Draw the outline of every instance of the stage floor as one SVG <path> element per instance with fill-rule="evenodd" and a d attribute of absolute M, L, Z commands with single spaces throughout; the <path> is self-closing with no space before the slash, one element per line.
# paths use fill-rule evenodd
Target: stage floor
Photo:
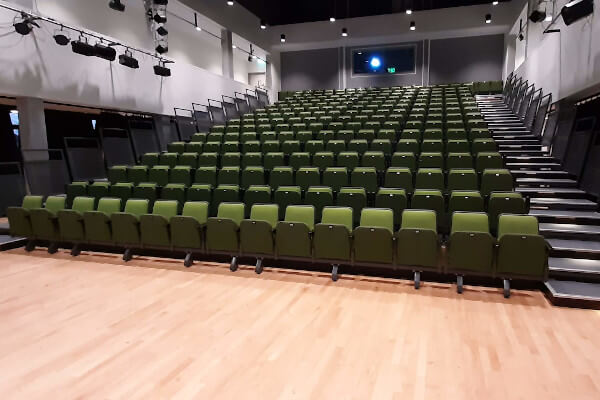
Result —
<path fill-rule="evenodd" d="M 51 256 L 41 249 L 30 253 L 18 249 L 0 253 L 0 391 L 3 399 L 95 398 L 128 399 L 473 399 L 600 399 L 600 341 L 600 311 L 553 307 L 539 291 L 513 291 L 511 299 L 504 299 L 500 289 L 466 286 L 464 294 L 457 294 L 453 285 L 423 282 L 421 290 L 415 291 L 410 281 L 343 275 L 335 283 L 324 273 L 266 268 L 259 277 L 249 265 L 232 274 L 226 264 L 202 263 L 185 270 L 180 261 L 137 257 L 126 265 L 118 255 L 85 253 L 74 259 L 65 250 Z"/>

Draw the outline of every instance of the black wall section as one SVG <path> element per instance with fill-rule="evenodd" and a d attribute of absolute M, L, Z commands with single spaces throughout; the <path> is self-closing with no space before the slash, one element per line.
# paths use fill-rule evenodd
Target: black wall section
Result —
<path fill-rule="evenodd" d="M 430 40 L 430 55 L 429 84 L 437 84 L 478 81 L 502 80 L 502 74 L 504 39 L 503 35 L 489 35 L 460 38 Z"/>
<path fill-rule="evenodd" d="M 311 50 L 281 53 L 282 91 L 288 91 L 318 89 L 339 89 L 339 48 L 324 49 Z"/>
<path fill-rule="evenodd" d="M 0 162 L 20 161 L 21 159 L 17 144 L 17 139 L 13 132 L 13 129 L 10 118 L 10 110 L 15 107 L 4 106 L 0 106 Z"/>
<path fill-rule="evenodd" d="M 48 143 L 48 148 L 53 149 L 64 148 L 64 137 L 98 137 L 96 132 L 93 127 L 92 120 L 99 118 L 98 114 L 81 113 L 77 112 L 54 110 L 45 109 L 45 119 Z"/>

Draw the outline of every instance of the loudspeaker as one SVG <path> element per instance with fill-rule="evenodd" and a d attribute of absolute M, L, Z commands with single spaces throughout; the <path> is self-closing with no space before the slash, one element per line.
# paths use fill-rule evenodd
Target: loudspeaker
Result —
<path fill-rule="evenodd" d="M 566 4 L 561 10 L 561 14 L 563 18 L 564 22 L 567 26 L 593 13 L 594 9 L 594 4 L 593 0 L 575 0 Z"/>

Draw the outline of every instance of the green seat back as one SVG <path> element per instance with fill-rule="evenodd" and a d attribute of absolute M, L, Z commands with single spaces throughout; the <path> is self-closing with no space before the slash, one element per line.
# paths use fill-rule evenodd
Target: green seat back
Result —
<path fill-rule="evenodd" d="M 42 208 L 43 202 L 43 198 L 42 196 L 34 195 L 26 195 L 23 199 L 22 204 L 22 208 L 28 210 L 36 208 Z"/>
<path fill-rule="evenodd" d="M 367 227 L 374 227 L 383 228 L 388 230 L 393 233 L 394 224 L 393 217 L 393 211 L 389 209 L 366 208 L 361 211 L 360 226 Z"/>
<path fill-rule="evenodd" d="M 168 219 L 173 216 L 177 215 L 178 206 L 178 202 L 175 200 L 157 200 L 154 204 L 152 215 L 159 215 L 164 217 Z"/>
<path fill-rule="evenodd" d="M 489 233 L 489 222 L 487 214 L 483 213 L 457 212 L 452 215 L 452 221 L 451 234 L 458 232 L 468 232 Z"/>
<path fill-rule="evenodd" d="M 285 214 L 285 221 L 287 222 L 304 223 L 308 227 L 311 232 L 314 230 L 315 214 L 315 210 L 313 206 L 309 205 L 291 205 L 286 208 Z"/>
<path fill-rule="evenodd" d="M 429 210 L 409 210 L 411 209 L 403 211 L 402 218 L 401 229 L 422 229 L 431 230 L 437 232 L 436 214 L 435 211 Z"/>
<path fill-rule="evenodd" d="M 256 204 L 252 206 L 250 215 L 250 219 L 256 221 L 264 221 L 270 224 L 273 229 L 276 227 L 278 220 L 278 216 L 279 212 L 277 204 Z"/>
<path fill-rule="evenodd" d="M 224 202 L 219 204 L 218 209 L 217 217 L 219 218 L 228 219 L 232 220 L 238 227 L 244 218 L 244 203 L 234 203 Z"/>
<path fill-rule="evenodd" d="M 325 207 L 322 213 L 321 224 L 332 224 L 345 226 L 350 233 L 353 228 L 353 213 L 352 208 L 346 207 Z"/>
<path fill-rule="evenodd" d="M 539 235 L 538 219 L 534 216 L 520 215 L 500 215 L 498 226 L 498 239 L 507 234 L 526 235 Z"/>
<path fill-rule="evenodd" d="M 131 199 L 126 201 L 124 212 L 133 215 L 140 216 L 148 213 L 149 201 L 146 199 Z"/>

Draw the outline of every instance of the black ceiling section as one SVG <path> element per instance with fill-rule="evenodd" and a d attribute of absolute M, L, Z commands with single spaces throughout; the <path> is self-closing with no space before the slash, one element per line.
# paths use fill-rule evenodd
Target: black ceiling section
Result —
<path fill-rule="evenodd" d="M 404 13 L 407 8 L 417 11 L 485 4 L 489 4 L 492 8 L 492 0 L 355 0 L 237 0 L 240 4 L 270 25 L 280 25 L 320 21 L 328 21 L 331 15 L 338 19 L 351 18 L 398 13 Z M 500 2 L 506 2 L 511 0 L 500 0 Z"/>

